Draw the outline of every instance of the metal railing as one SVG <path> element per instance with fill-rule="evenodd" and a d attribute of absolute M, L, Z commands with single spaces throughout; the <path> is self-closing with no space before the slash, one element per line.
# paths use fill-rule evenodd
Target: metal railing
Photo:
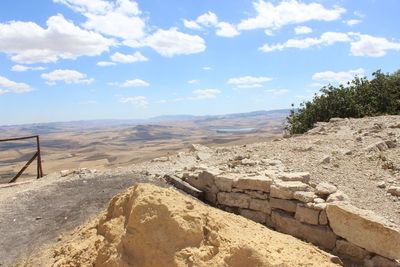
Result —
<path fill-rule="evenodd" d="M 0 142 L 4 142 L 15 141 L 30 139 L 36 138 L 37 150 L 35 154 L 33 156 L 22 168 L 8 183 L 12 183 L 16 181 L 29 166 L 36 158 L 37 160 L 37 179 L 43 177 L 43 172 L 41 159 L 40 144 L 39 135 L 35 135 L 33 136 L 18 137 L 14 138 L 0 139 Z"/>

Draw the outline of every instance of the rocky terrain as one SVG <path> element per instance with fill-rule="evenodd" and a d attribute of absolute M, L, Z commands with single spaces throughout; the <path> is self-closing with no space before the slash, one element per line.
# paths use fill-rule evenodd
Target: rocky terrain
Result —
<path fill-rule="evenodd" d="M 203 191 L 205 201 L 217 207 L 243 216 L 317 245 L 338 255 L 345 254 L 358 261 L 358 265 L 347 266 L 399 266 L 390 260 L 399 259 L 400 239 L 400 148 L 398 144 L 400 136 L 400 116 L 382 116 L 362 119 L 332 119 L 327 123 L 320 123 L 306 134 L 287 138 L 277 138 L 268 142 L 231 146 L 208 147 L 194 144 L 189 150 L 129 166 L 99 171 L 82 170 L 78 171 L 64 170 L 48 178 L 52 180 L 106 177 L 148 177 L 153 181 L 163 181 L 169 177 L 185 182 Z M 75 231 L 70 244 L 64 243 L 48 250 L 55 264 L 62 266 L 73 266 L 74 261 L 95 258 L 99 262 L 128 263 L 132 261 L 115 242 L 124 239 L 122 232 L 131 233 L 138 225 L 113 232 L 107 227 L 116 223 L 116 230 L 129 223 L 126 215 L 121 217 L 127 207 L 119 203 L 124 199 L 131 205 L 138 196 L 131 190 L 115 198 L 108 210 L 108 215 L 102 214 L 89 224 Z M 175 250 L 168 255 L 168 261 L 181 263 L 203 261 L 203 255 L 199 251 Z M 174 201 L 180 198 L 171 193 L 171 201 L 159 189 L 155 189 L 161 196 L 140 199 L 145 202 L 171 203 L 172 207 L 154 209 L 157 218 L 167 210 L 176 211 Z M 259 260 L 262 255 L 247 251 L 240 255 L 255 255 L 255 266 L 271 266 Z M 235 226 L 237 216 L 225 214 L 219 219 Z M 126 244 L 132 245 L 132 252 L 143 251 L 126 238 Z M 343 223 L 358 228 L 352 231 L 343 227 Z M 217 264 L 223 259 L 218 256 L 209 262 Z M 237 245 L 235 236 L 224 238 Z M 185 225 L 190 216 L 182 220 L 177 217 L 176 220 Z M 152 217 L 146 213 L 143 223 Z M 355 206 L 335 205 L 344 202 Z M 197 222 L 201 224 L 205 218 L 200 216 Z M 74 249 L 81 240 L 83 247 Z M 248 228 L 239 223 L 238 229 Z M 225 258 L 234 255 L 221 253 Z M 241 229 L 230 232 L 242 233 Z M 179 231 L 186 231 L 183 225 Z M 204 237 L 199 242 L 204 245 Z M 159 242 L 163 237 L 157 236 Z"/>
<path fill-rule="evenodd" d="M 198 145 L 193 146 L 191 151 L 179 153 L 173 156 L 157 158 L 151 161 L 116 170 L 121 173 L 132 172 L 141 172 L 157 177 L 161 177 L 165 174 L 176 174 L 180 175 L 198 170 L 211 170 L 218 173 L 231 173 L 261 175 L 268 174 L 268 170 L 276 170 L 280 172 L 308 172 L 310 177 L 310 183 L 316 185 L 321 182 L 328 182 L 332 184 L 338 189 L 357 207 L 373 211 L 389 220 L 395 226 L 400 226 L 400 147 L 398 143 L 400 139 L 400 116 L 383 116 L 359 119 L 333 119 L 327 123 L 318 123 L 315 128 L 305 134 L 288 138 L 277 138 L 272 141 L 247 145 L 218 147 L 211 148 Z"/>

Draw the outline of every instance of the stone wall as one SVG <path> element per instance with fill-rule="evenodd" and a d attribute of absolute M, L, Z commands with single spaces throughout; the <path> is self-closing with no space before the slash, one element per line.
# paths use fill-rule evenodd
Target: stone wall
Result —
<path fill-rule="evenodd" d="M 291 235 L 314 244 L 327 251 L 339 256 L 346 266 L 375 266 L 390 267 L 399 266 L 400 252 L 400 232 L 386 224 L 385 220 L 367 211 L 359 209 L 348 203 L 348 198 L 333 185 L 328 183 L 322 183 L 315 185 L 309 184 L 310 174 L 302 172 L 289 172 L 277 171 L 264 174 L 251 176 L 247 174 L 231 173 L 220 173 L 216 170 L 204 170 L 195 172 L 182 173 L 179 178 L 194 187 L 204 192 L 205 201 L 221 209 L 240 215 L 283 233 Z"/>

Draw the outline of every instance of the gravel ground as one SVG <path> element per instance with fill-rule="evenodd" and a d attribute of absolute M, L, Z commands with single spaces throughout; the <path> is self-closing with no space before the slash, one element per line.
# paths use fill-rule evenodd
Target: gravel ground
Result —
<path fill-rule="evenodd" d="M 112 197 L 126 188 L 138 182 L 148 180 L 132 174 L 123 176 L 101 175 L 81 175 L 63 178 L 59 177 L 46 177 L 40 180 L 24 183 L 10 187 L 0 187 L 0 266 L 12 266 L 18 258 L 28 256 L 41 246 L 46 244 L 55 242 L 61 233 L 71 230 L 94 216 L 103 209 Z"/>
<path fill-rule="evenodd" d="M 282 162 L 282 167 L 287 171 L 305 171 L 311 173 L 311 182 L 316 184 L 323 181 L 331 182 L 348 195 L 353 205 L 363 209 L 371 210 L 389 220 L 392 225 L 400 227 L 400 198 L 386 193 L 389 186 L 400 186 L 400 116 L 383 116 L 359 119 L 341 119 L 327 123 L 318 123 L 317 127 L 305 134 L 290 138 L 281 138 L 273 141 L 240 146 L 205 148 L 192 152 L 183 153 L 167 158 L 160 158 L 148 163 L 138 164 L 124 170 L 148 173 L 156 177 L 161 176 L 165 173 L 181 172 L 188 172 L 188 170 L 213 168 L 223 172 L 252 173 L 256 172 L 263 173 L 266 169 L 265 160 L 277 160 Z M 394 147 L 387 147 L 380 151 L 375 144 L 390 141 Z M 246 158 L 249 164 L 235 164 L 238 157 Z"/>

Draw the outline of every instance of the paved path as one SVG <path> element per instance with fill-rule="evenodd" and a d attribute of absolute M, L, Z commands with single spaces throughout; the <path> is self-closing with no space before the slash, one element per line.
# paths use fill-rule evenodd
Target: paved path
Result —
<path fill-rule="evenodd" d="M 60 233 L 70 230 L 88 220 L 101 210 L 105 208 L 110 199 L 116 194 L 126 188 L 140 181 L 146 181 L 137 175 L 115 177 L 101 176 L 94 178 L 60 179 L 59 181 L 49 182 L 35 181 L 29 184 L 24 184 L 16 186 L 12 188 L 0 188 L 0 266 L 11 266 L 15 260 L 23 256 L 29 255 L 36 248 L 47 243 L 55 242 Z"/>

